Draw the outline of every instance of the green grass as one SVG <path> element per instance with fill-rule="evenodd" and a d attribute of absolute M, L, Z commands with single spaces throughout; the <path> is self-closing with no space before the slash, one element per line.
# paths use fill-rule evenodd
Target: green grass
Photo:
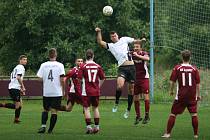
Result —
<path fill-rule="evenodd" d="M 134 119 L 135 117 L 133 108 L 129 119 L 124 119 L 123 116 L 126 106 L 126 102 L 121 102 L 118 113 L 112 113 L 111 110 L 114 101 L 101 101 L 100 108 L 101 115 L 100 126 L 101 130 L 99 134 L 93 135 L 85 135 L 85 125 L 84 118 L 82 113 L 82 109 L 80 106 L 76 105 L 72 112 L 59 112 L 58 116 L 58 120 L 53 134 L 37 134 L 37 130 L 40 126 L 40 122 L 42 107 L 42 101 L 38 100 L 36 101 L 28 100 L 24 100 L 24 106 L 22 110 L 21 119 L 22 120 L 21 124 L 13 124 L 14 111 L 7 109 L 0 109 L 0 140 L 66 140 L 64 139 L 73 140 L 128 140 L 159 140 L 164 131 L 171 106 L 170 104 L 151 104 L 151 120 L 149 124 L 145 125 L 140 124 L 136 126 L 133 125 Z M 175 126 L 173 130 L 172 136 L 171 140 L 184 140 L 193 139 L 193 134 L 190 117 L 187 111 L 182 115 L 178 116 Z M 210 111 L 208 107 L 202 106 L 204 107 L 199 107 L 199 132 L 200 139 L 204 140 L 210 140 L 210 135 L 209 131 L 210 129 L 210 125 L 209 121 Z M 142 111 L 144 110 L 144 106 L 142 104 Z M 49 125 L 49 119 L 48 122 Z"/>

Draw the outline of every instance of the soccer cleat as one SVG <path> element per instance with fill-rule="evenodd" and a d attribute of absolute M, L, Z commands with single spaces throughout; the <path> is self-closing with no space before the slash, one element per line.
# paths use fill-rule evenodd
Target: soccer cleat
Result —
<path fill-rule="evenodd" d="M 52 134 L 52 130 L 48 130 L 48 134 Z"/>
<path fill-rule="evenodd" d="M 114 113 L 117 112 L 118 108 L 118 105 L 115 105 L 112 109 L 113 114 Z"/>
<path fill-rule="evenodd" d="M 15 119 L 14 122 L 14 124 L 19 124 L 21 121 L 19 119 Z"/>
<path fill-rule="evenodd" d="M 136 117 L 134 124 L 135 125 L 140 124 L 138 123 L 143 120 L 142 119 L 141 117 Z"/>
<path fill-rule="evenodd" d="M 92 133 L 95 134 L 99 132 L 99 128 L 96 127 L 94 128 Z"/>
<path fill-rule="evenodd" d="M 45 127 L 41 127 L 38 131 L 38 133 L 45 133 L 46 129 Z"/>
<path fill-rule="evenodd" d="M 170 138 L 170 134 L 165 133 L 165 134 L 160 137 L 164 138 Z"/>
<path fill-rule="evenodd" d="M 124 118 L 127 119 L 129 117 L 130 111 L 128 111 L 127 108 L 124 114 Z"/>
<path fill-rule="evenodd" d="M 0 107 L 4 107 L 5 105 L 6 104 L 0 103 Z"/>
<path fill-rule="evenodd" d="M 93 133 L 93 129 L 91 128 L 87 128 L 86 130 L 86 134 L 92 134 Z"/>
<path fill-rule="evenodd" d="M 194 138 L 197 139 L 198 137 L 198 135 L 194 135 Z"/>
<path fill-rule="evenodd" d="M 147 124 L 150 120 L 150 118 L 149 117 L 145 117 L 142 123 L 143 124 Z"/>

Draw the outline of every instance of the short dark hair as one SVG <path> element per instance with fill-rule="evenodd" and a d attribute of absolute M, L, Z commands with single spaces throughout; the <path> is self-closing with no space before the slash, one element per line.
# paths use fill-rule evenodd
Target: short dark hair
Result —
<path fill-rule="evenodd" d="M 108 34 L 112 35 L 116 33 L 117 35 L 117 32 L 115 31 L 110 31 L 110 33 Z"/>
<path fill-rule="evenodd" d="M 26 58 L 28 57 L 25 55 L 20 55 L 19 58 L 19 60 L 23 60 L 21 59 Z"/>
<path fill-rule="evenodd" d="M 187 50 L 183 50 L 181 53 L 183 61 L 187 62 L 190 61 L 191 53 L 191 51 Z"/>
<path fill-rule="evenodd" d="M 94 54 L 93 50 L 92 49 L 88 49 L 86 52 L 86 59 L 89 60 L 93 58 Z"/>
<path fill-rule="evenodd" d="M 138 40 L 134 41 L 134 44 L 139 44 L 141 47 L 143 42 L 142 40 L 137 39 Z"/>
<path fill-rule="evenodd" d="M 51 48 L 49 51 L 49 58 L 55 58 L 57 55 L 57 50 L 55 48 Z"/>

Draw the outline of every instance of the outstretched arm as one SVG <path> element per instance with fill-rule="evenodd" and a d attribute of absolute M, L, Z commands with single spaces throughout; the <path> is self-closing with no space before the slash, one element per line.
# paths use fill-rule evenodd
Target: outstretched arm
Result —
<path fill-rule="evenodd" d="M 106 48 L 107 48 L 106 43 L 106 42 L 102 40 L 102 38 L 101 29 L 98 27 L 95 28 L 95 29 L 97 36 L 96 34 L 97 42 L 101 47 Z"/>

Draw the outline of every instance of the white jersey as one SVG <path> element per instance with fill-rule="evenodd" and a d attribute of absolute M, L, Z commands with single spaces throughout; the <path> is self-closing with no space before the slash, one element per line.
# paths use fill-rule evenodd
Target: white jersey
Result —
<path fill-rule="evenodd" d="M 130 56 L 129 55 L 129 48 L 128 44 L 133 42 L 134 40 L 134 38 L 126 37 L 121 37 L 118 42 L 114 43 L 109 43 L 107 44 L 107 48 L 114 56 L 118 62 L 118 66 L 122 65 L 126 60 L 132 60 Z"/>
<path fill-rule="evenodd" d="M 25 73 L 25 69 L 23 65 L 19 64 L 13 69 L 13 70 L 10 76 L 10 80 L 9 87 L 7 88 L 12 89 L 19 89 L 20 91 L 21 87 L 20 89 L 21 86 L 17 79 L 17 76 L 20 75 L 22 80 L 23 80 L 24 75 Z"/>
<path fill-rule="evenodd" d="M 47 61 L 49 62 L 42 63 L 39 70 L 38 71 L 37 76 L 43 79 L 43 96 L 48 97 L 54 97 L 63 96 L 62 93 L 62 88 L 60 80 L 60 76 L 63 75 L 65 75 L 64 65 L 63 64 L 56 61 Z"/>

